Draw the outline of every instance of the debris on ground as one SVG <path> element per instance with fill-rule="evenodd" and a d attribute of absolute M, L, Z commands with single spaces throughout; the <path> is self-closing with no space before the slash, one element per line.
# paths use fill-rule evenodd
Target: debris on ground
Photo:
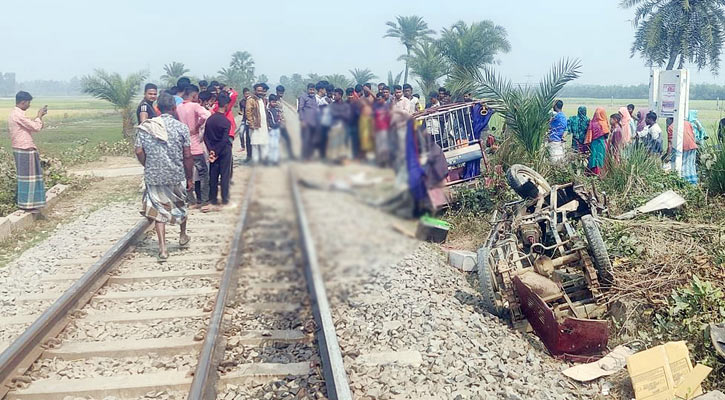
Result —
<path fill-rule="evenodd" d="M 720 324 L 710 323 L 709 326 L 710 336 L 711 342 L 718 355 L 723 358 L 725 358 L 725 323 L 718 323 Z"/>
<path fill-rule="evenodd" d="M 611 375 L 619 371 L 625 367 L 627 357 L 631 356 L 634 352 L 626 346 L 618 346 L 608 354 L 599 360 L 589 363 L 576 365 L 561 372 L 566 376 L 580 382 L 588 382 L 602 377 Z"/>
<path fill-rule="evenodd" d="M 429 216 L 424 216 L 420 218 L 417 226 L 416 237 L 421 240 L 436 243 L 444 243 L 451 227 L 451 225 L 445 221 L 433 218 Z"/>
<path fill-rule="evenodd" d="M 450 265 L 464 272 L 473 272 L 476 268 L 477 258 L 477 254 L 473 252 L 464 250 L 448 250 L 448 260 Z"/>
<path fill-rule="evenodd" d="M 684 198 L 672 190 L 668 190 L 650 200 L 642 206 L 630 211 L 615 217 L 614 218 L 618 220 L 632 219 L 641 214 L 651 213 L 659 211 L 674 210 L 679 208 L 685 204 L 686 202 Z"/>
<path fill-rule="evenodd" d="M 678 342 L 670 342 L 637 353 L 627 358 L 627 367 L 632 383 L 636 399 L 681 399 L 690 400 L 702 394 L 701 384 L 712 369 L 700 364 L 693 368 L 685 341 Z"/>

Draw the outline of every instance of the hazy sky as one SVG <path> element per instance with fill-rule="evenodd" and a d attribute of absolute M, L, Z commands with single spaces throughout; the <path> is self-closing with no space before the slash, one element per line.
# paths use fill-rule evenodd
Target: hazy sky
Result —
<path fill-rule="evenodd" d="M 228 64 L 232 52 L 239 50 L 249 51 L 254 57 L 257 74 L 265 73 L 275 83 L 281 74 L 303 73 L 345 73 L 352 68 L 370 68 L 381 78 L 403 69 L 403 63 L 396 60 L 404 48 L 394 39 L 382 37 L 386 30 L 385 22 L 399 15 L 419 14 L 437 31 L 461 19 L 467 22 L 489 19 L 507 29 L 513 51 L 500 56 L 500 71 L 518 83 L 537 79 L 562 57 L 580 57 L 583 63 L 583 74 L 578 83 L 635 84 L 648 82 L 648 71 L 641 58 L 629 58 L 633 32 L 630 10 L 619 9 L 617 0 L 560 0 L 551 2 L 538 0 L 478 1 L 445 0 L 441 1 L 373 0 L 356 2 L 341 0 L 204 1 L 106 0 L 4 0 L 0 22 L 0 72 L 16 72 L 18 81 L 38 79 L 65 79 L 89 73 L 96 67 L 123 73 L 148 68 L 155 80 L 161 75 L 163 63 L 183 61 L 194 75 L 212 74 Z M 724 82 L 708 72 L 695 72 L 693 82 Z"/>

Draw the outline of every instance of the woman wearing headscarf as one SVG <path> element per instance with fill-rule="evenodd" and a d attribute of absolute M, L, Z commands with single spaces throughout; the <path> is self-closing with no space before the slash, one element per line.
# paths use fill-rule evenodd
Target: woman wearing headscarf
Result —
<path fill-rule="evenodd" d="M 600 107 L 595 110 L 586 135 L 585 144 L 589 144 L 590 154 L 588 164 L 588 170 L 592 173 L 601 176 L 604 166 L 604 162 L 606 154 L 606 139 L 610 131 L 608 119 L 604 108 Z"/>
<path fill-rule="evenodd" d="M 637 122 L 636 131 L 634 131 L 638 134 L 648 127 L 647 123 L 646 122 L 646 117 L 650 110 L 648 109 L 639 109 L 637 113 Z"/>
<path fill-rule="evenodd" d="M 568 131 L 572 137 L 572 147 L 575 152 L 582 153 L 586 153 L 589 147 L 584 143 L 586 138 L 586 134 L 589 126 L 590 120 L 587 116 L 587 108 L 581 105 L 578 109 L 577 115 L 570 117 L 567 126 Z"/>
<path fill-rule="evenodd" d="M 632 117 L 627 108 L 628 107 L 622 107 L 619 109 L 619 113 L 621 116 L 620 126 L 622 131 L 620 147 L 623 147 L 630 143 L 633 132 L 632 131 Z"/>

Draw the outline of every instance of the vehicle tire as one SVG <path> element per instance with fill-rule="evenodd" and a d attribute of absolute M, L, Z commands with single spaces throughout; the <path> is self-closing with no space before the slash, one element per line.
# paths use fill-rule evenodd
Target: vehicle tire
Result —
<path fill-rule="evenodd" d="M 504 318 L 504 313 L 501 307 L 498 306 L 496 302 L 496 292 L 494 286 L 494 278 L 492 268 L 489 262 L 490 248 L 487 246 L 482 246 L 477 253 L 477 269 L 482 300 L 483 305 L 487 312 L 498 317 Z"/>
<path fill-rule="evenodd" d="M 545 194 L 551 191 L 551 187 L 548 183 L 539 173 L 532 169 L 523 165 L 517 164 L 513 164 L 508 170 L 506 174 L 508 184 L 517 194 L 523 198 L 535 198 L 540 194 Z"/>
<path fill-rule="evenodd" d="M 606 287 L 610 287 L 613 279 L 611 272 L 612 268 L 607 249 L 598 226 L 594 219 L 591 215 L 584 215 L 581 219 L 582 224 L 594 265 L 597 271 L 599 281 L 601 286 Z"/>

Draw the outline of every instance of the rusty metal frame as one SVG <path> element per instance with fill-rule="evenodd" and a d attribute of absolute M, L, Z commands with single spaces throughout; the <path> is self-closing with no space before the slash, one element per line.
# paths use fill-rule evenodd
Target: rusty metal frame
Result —
<path fill-rule="evenodd" d="M 3 398 L 12 387 L 12 380 L 16 377 L 24 374 L 36 359 L 42 355 L 43 350 L 41 346 L 62 331 L 70 320 L 70 316 L 73 311 L 83 306 L 106 281 L 108 277 L 107 273 L 122 257 L 125 253 L 149 227 L 151 223 L 150 219 L 143 218 L 82 275 L 80 279 L 69 288 L 24 331 L 0 356 L 0 398 Z"/>
<path fill-rule="evenodd" d="M 248 211 L 254 188 L 255 169 L 253 167 L 248 181 L 237 224 L 235 228 L 230 250 L 221 279 L 219 288 L 200 354 L 188 395 L 188 400 L 215 399 L 218 379 L 217 367 L 223 355 L 224 349 L 224 313 L 228 300 L 232 298 L 237 286 L 237 279 L 238 268 L 242 261 L 243 243 L 242 239 L 246 225 Z"/>

